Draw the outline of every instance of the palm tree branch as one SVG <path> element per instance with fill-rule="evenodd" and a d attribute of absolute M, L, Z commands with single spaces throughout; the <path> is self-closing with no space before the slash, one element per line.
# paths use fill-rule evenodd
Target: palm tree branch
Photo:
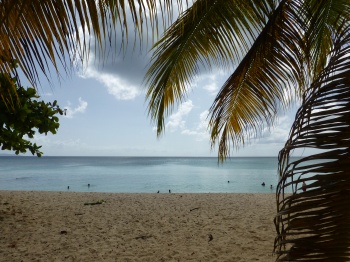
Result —
<path fill-rule="evenodd" d="M 281 1 L 278 7 L 274 11 L 263 29 L 248 52 L 238 66 L 234 72 L 225 83 L 218 94 L 210 110 L 211 117 L 210 123 L 212 146 L 214 146 L 219 139 L 219 157 L 222 161 L 230 152 L 230 140 L 235 146 L 244 143 L 245 136 L 250 137 L 255 136 L 266 122 L 271 124 L 276 113 L 279 101 L 285 106 L 291 101 L 285 98 L 288 93 L 287 97 L 293 97 L 292 87 L 302 88 L 304 83 L 303 56 L 301 52 L 301 47 L 302 37 L 298 27 L 299 22 L 296 10 L 299 4 L 288 1 Z"/>
<path fill-rule="evenodd" d="M 144 38 L 143 31 L 145 27 L 151 26 L 151 30 L 156 30 L 158 18 L 158 8 L 161 7 L 163 11 L 163 20 L 170 19 L 173 7 L 168 0 L 149 0 L 145 1 L 139 0 L 100 0 L 96 1 L 74 0 L 57 1 L 41 0 L 3 0 L 0 5 L 1 10 L 0 17 L 0 36 L 1 40 L 0 61 L 0 70 L 4 73 L 15 73 L 11 65 L 15 59 L 19 66 L 33 86 L 37 86 L 40 70 L 50 81 L 50 68 L 54 69 L 59 77 L 60 71 L 59 62 L 67 72 L 73 67 L 72 59 L 79 59 L 87 62 L 91 43 L 89 37 L 93 34 L 95 48 L 105 48 L 105 41 L 112 43 L 112 39 L 107 37 L 111 36 L 118 26 L 122 33 L 122 44 L 128 37 L 128 27 L 133 27 L 137 37 Z M 127 23 L 129 15 L 132 19 L 132 23 Z M 178 0 L 176 4 L 182 5 L 182 0 Z M 100 59 L 105 59 L 102 51 Z M 143 22 L 149 20 L 150 24 Z"/>
<path fill-rule="evenodd" d="M 227 67 L 235 61 L 240 61 L 241 53 L 247 50 L 256 32 L 253 28 L 260 28 L 262 23 L 262 13 L 270 11 L 268 10 L 256 10 L 263 7 L 255 3 L 259 3 L 262 1 L 238 1 L 218 0 L 214 1 L 204 0 L 199 0 L 194 3 L 165 33 L 162 39 L 159 40 L 154 47 L 154 52 L 152 58 L 151 65 L 146 75 L 145 82 L 148 87 L 147 96 L 150 117 L 157 123 L 157 134 L 160 135 L 164 130 L 164 119 L 171 111 L 175 102 L 181 102 L 186 95 L 188 87 L 193 79 L 200 69 L 199 65 L 201 64 L 205 67 L 211 68 L 213 64 L 220 66 Z"/>
<path fill-rule="evenodd" d="M 307 48 L 305 51 L 309 59 L 309 63 L 310 75 L 312 78 L 319 75 L 317 74 L 322 71 L 327 62 L 325 59 L 332 47 L 331 34 L 332 27 L 341 21 L 339 18 L 343 18 L 350 19 L 350 4 L 348 1 L 340 0 L 333 0 L 329 1 L 323 0 L 321 1 L 317 0 L 309 0 L 304 2 L 304 4 L 302 8 L 306 14 L 305 25 L 305 37 L 308 43 Z"/>
<path fill-rule="evenodd" d="M 288 140 L 284 148 L 279 154 L 281 179 L 277 189 L 277 201 L 278 213 L 275 222 L 278 235 L 275 241 L 275 251 L 278 255 L 278 262 L 287 260 L 294 261 L 348 261 L 350 241 L 350 229 L 346 221 L 350 219 L 348 190 L 350 186 L 348 175 L 350 170 L 349 150 L 350 146 L 349 114 L 350 96 L 350 58 L 350 39 L 349 20 L 340 19 L 338 30 L 333 29 L 332 36 L 332 49 L 327 61 L 327 65 L 310 86 L 305 95 L 302 105 L 298 111 Z M 292 151 L 301 148 L 312 148 L 319 149 L 316 153 L 291 162 L 289 157 Z M 284 193 L 289 188 L 293 191 L 289 196 Z M 302 187 L 303 181 L 307 184 L 304 191 Z"/>

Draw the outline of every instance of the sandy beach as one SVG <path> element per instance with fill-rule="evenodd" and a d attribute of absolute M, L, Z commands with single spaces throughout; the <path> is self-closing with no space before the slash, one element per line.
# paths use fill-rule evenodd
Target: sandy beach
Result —
<path fill-rule="evenodd" d="M 228 261 L 274 261 L 275 257 L 272 253 L 275 234 L 273 220 L 276 208 L 274 194 L 125 194 L 99 193 L 44 192 L 0 191 L 0 261 L 153 261 L 215 261 L 219 262 Z"/>

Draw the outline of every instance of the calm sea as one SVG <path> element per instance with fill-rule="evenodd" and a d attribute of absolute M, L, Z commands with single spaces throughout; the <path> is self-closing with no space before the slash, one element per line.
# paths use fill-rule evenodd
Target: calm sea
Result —
<path fill-rule="evenodd" d="M 0 190 L 25 190 L 48 191 L 67 191 L 69 186 L 69 191 L 82 192 L 114 192 L 137 193 L 154 193 L 158 191 L 165 194 L 170 190 L 175 193 L 269 193 L 274 192 L 278 181 L 277 168 L 277 158 L 263 157 L 244 157 L 228 159 L 224 164 L 218 164 L 217 158 L 159 157 L 44 157 L 40 158 L 24 156 L 1 156 L 0 161 Z M 260 186 L 265 181 L 266 187 Z M 274 189 L 269 189 L 272 184 Z"/>

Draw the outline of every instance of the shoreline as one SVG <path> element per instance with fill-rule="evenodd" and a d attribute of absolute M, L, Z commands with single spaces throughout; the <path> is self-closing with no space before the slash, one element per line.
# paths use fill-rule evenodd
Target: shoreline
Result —
<path fill-rule="evenodd" d="M 276 257 L 272 253 L 275 234 L 273 220 L 276 210 L 275 193 L 115 193 L 37 191 L 0 191 L 0 258 L 6 261 L 139 261 L 274 261 Z"/>

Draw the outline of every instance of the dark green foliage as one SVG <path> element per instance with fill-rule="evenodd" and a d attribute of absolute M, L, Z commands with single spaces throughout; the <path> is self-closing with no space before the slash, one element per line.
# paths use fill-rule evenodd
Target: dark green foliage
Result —
<path fill-rule="evenodd" d="M 32 143 L 29 139 L 33 138 L 35 133 L 46 134 L 50 132 L 54 135 L 59 127 L 59 119 L 56 114 L 62 115 L 65 112 L 57 105 L 57 101 L 46 103 L 40 100 L 35 89 L 30 87 L 26 89 L 17 85 L 16 82 L 16 78 L 11 78 L 4 74 L 0 74 L 0 83 L 2 100 L 0 98 L 0 142 L 1 150 L 14 150 L 16 154 L 24 153 L 28 150 L 34 155 L 40 157 L 43 153 L 38 149 L 42 148 L 35 143 Z"/>

